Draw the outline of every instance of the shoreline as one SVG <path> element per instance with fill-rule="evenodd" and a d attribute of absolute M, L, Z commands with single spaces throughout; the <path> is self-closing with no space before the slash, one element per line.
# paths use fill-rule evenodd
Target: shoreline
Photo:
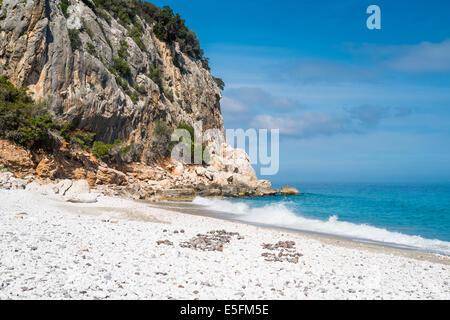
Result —
<path fill-rule="evenodd" d="M 413 248 L 403 247 L 394 243 L 383 243 L 371 240 L 363 239 L 353 239 L 348 237 L 330 234 L 320 233 L 312 231 L 300 230 L 250 222 L 231 218 L 227 213 L 211 210 L 201 205 L 179 202 L 158 202 L 154 203 L 150 203 L 151 206 L 166 210 L 197 216 L 202 216 L 214 219 L 226 221 L 255 227 L 268 230 L 273 230 L 288 234 L 297 235 L 317 240 L 325 244 L 340 246 L 348 248 L 354 248 L 387 254 L 393 254 L 399 256 L 436 263 L 441 263 L 446 265 L 450 265 L 450 255 L 446 255 L 442 253 L 422 250 L 419 248 Z M 193 214 L 194 209 L 197 213 Z M 188 211 L 185 206 L 189 207 Z"/>
<path fill-rule="evenodd" d="M 8 191 L 0 190 L 0 286 L 0 299 L 163 299 L 207 300 L 216 299 L 246 300 L 335 299 L 431 299 L 450 299 L 450 258 L 436 255 L 370 245 L 261 227 L 188 213 L 189 209 L 187 205 L 182 213 L 161 208 L 165 204 L 150 204 L 145 202 L 102 196 L 94 203 L 77 203 L 65 202 L 61 199 L 21 190 Z"/>

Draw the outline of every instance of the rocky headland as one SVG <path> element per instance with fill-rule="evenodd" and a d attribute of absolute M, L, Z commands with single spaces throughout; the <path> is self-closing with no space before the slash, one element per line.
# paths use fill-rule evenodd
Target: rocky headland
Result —
<path fill-rule="evenodd" d="M 258 180 L 253 169 L 249 164 L 248 157 L 243 151 L 233 150 L 234 158 L 224 160 L 235 165 L 231 172 L 223 168 L 212 165 L 208 166 L 187 166 L 175 161 L 170 160 L 155 166 L 151 166 L 140 163 L 123 164 L 119 167 L 112 167 L 103 162 L 98 160 L 91 154 L 83 150 L 60 149 L 56 154 L 41 154 L 31 152 L 8 140 L 0 140 L 0 189 L 26 189 L 48 195 L 56 195 L 65 196 L 72 186 L 83 184 L 83 189 L 75 194 L 94 193 L 128 198 L 138 200 L 161 201 L 192 201 L 196 196 L 213 197 L 228 197 L 271 196 L 279 194 L 279 190 L 272 189 L 269 181 Z M 245 169 L 254 174 L 236 173 Z"/>
<path fill-rule="evenodd" d="M 32 182 L 35 189 L 39 185 L 48 192 L 54 188 L 56 194 L 62 193 L 57 187 L 84 180 L 89 186 L 105 194 L 147 200 L 190 200 L 197 196 L 226 196 L 235 197 L 276 195 L 281 191 L 273 189 L 270 182 L 258 180 L 247 154 L 226 144 L 220 102 L 224 81 L 213 76 L 195 33 L 184 25 L 184 21 L 168 7 L 159 8 L 145 1 L 109 1 L 73 0 L 57 1 L 39 0 L 33 1 L 3 0 L 0 7 L 0 76 L 4 75 L 1 99 L 0 122 L 0 165 L 6 173 L 2 173 L 2 188 L 21 188 Z M 171 158 L 171 133 L 178 128 L 186 128 L 195 135 L 201 136 L 205 130 L 215 130 L 201 140 L 202 148 L 208 150 L 208 160 L 199 165 L 191 165 Z M 24 113 L 20 106 L 33 100 L 32 109 L 45 109 L 44 113 L 32 114 L 27 121 L 20 118 L 11 120 L 11 114 Z M 23 88 L 29 97 L 22 97 L 21 89 L 15 98 L 10 84 L 17 88 Z"/>

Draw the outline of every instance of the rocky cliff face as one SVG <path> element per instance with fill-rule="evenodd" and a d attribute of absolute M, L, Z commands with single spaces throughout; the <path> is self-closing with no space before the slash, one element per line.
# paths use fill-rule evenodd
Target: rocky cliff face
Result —
<path fill-rule="evenodd" d="M 31 152 L 7 140 L 0 140 L 0 166 L 11 168 L 18 177 L 27 177 L 28 181 L 39 179 L 59 180 L 64 179 L 85 180 L 92 186 L 106 186 L 106 191 L 142 199 L 189 198 L 196 194 L 233 196 L 270 195 L 275 193 L 268 181 L 258 181 L 247 154 L 241 150 L 235 150 L 225 144 L 223 123 L 220 107 L 221 93 L 205 59 L 200 55 L 196 36 L 190 31 L 180 28 L 187 41 L 161 41 L 155 32 L 157 21 L 152 21 L 152 9 L 161 10 L 146 3 L 148 11 L 136 9 L 131 21 L 121 6 L 109 11 L 99 5 L 108 2 L 99 0 L 1 0 L 0 5 L 0 75 L 6 74 L 16 87 L 27 86 L 35 101 L 43 101 L 48 105 L 50 113 L 61 122 L 70 122 L 78 129 L 95 133 L 95 139 L 109 144 L 120 138 L 133 148 L 134 162 L 107 165 L 85 150 L 73 149 L 65 140 L 49 154 L 43 151 Z M 155 164 L 152 160 L 159 151 L 154 147 L 160 123 L 172 130 L 180 124 L 187 124 L 197 130 L 217 129 L 215 136 L 208 136 L 211 159 L 210 165 L 189 166 L 171 159 Z M 138 0 L 114 0 L 107 3 L 141 4 Z"/>
<path fill-rule="evenodd" d="M 103 9 L 101 17 L 90 0 L 69 0 L 64 11 L 60 1 L 48 0 L 3 0 L 0 13 L 0 73 L 9 75 L 10 81 L 19 87 L 28 86 L 36 100 L 44 100 L 49 104 L 50 110 L 57 118 L 71 121 L 78 128 L 96 133 L 96 139 L 111 143 L 117 139 L 124 139 L 138 147 L 144 161 L 146 153 L 151 153 L 151 142 L 154 137 L 155 125 L 159 119 L 174 129 L 181 122 L 195 127 L 197 122 L 201 122 L 204 129 L 214 128 L 223 131 L 223 123 L 220 108 L 221 93 L 212 76 L 202 61 L 181 51 L 178 42 L 166 43 L 158 40 L 153 31 L 154 23 L 141 19 L 138 13 L 133 24 L 121 23 Z M 133 30 L 134 25 L 140 27 Z"/>

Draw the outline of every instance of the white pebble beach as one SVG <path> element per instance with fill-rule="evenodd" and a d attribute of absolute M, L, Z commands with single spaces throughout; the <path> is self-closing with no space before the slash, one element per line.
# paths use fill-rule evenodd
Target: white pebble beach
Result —
<path fill-rule="evenodd" d="M 100 196 L 97 203 L 88 204 L 72 203 L 22 190 L 8 191 L 0 189 L 0 299 L 189 299 L 231 299 L 236 300 L 263 299 L 450 299 L 450 257 L 358 243 L 349 241 L 247 225 L 213 218 L 170 211 L 142 202 Z M 184 242 L 213 230 L 222 230 L 239 233 L 243 239 L 233 238 L 219 251 L 202 251 L 179 246 Z M 298 263 L 266 261 L 263 254 L 268 252 L 262 244 L 275 244 L 281 241 L 295 241 L 295 251 L 301 254 Z M 170 241 L 158 246 L 157 241 Z"/>

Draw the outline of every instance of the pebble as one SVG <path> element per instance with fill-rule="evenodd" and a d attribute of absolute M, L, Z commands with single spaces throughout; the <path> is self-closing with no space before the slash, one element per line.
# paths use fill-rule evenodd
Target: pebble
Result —
<path fill-rule="evenodd" d="M 217 230 L 218 220 L 162 210 L 144 203 L 101 196 L 95 204 L 64 203 L 22 190 L 0 190 L 0 242 L 5 244 L 0 251 L 0 300 L 13 299 L 143 299 L 217 299 L 231 300 L 244 298 L 249 300 L 294 299 L 435 299 L 450 300 L 450 269 L 447 257 L 442 257 L 443 264 L 404 257 L 389 253 L 377 253 L 357 247 L 347 248 L 342 246 L 325 244 L 311 237 L 270 230 L 227 221 L 219 221 L 221 230 Z M 124 212 L 131 210 L 142 215 L 149 214 L 160 222 L 143 222 L 120 219 L 118 224 L 103 223 L 99 217 L 103 214 L 110 215 L 101 208 L 111 208 Z M 99 209 L 99 216 L 82 213 L 86 207 Z M 24 219 L 12 219 L 12 212 L 16 216 L 25 211 Z M 305 255 L 296 264 L 291 261 L 300 255 Z M 170 232 L 162 226 L 161 221 L 170 227 Z"/>

